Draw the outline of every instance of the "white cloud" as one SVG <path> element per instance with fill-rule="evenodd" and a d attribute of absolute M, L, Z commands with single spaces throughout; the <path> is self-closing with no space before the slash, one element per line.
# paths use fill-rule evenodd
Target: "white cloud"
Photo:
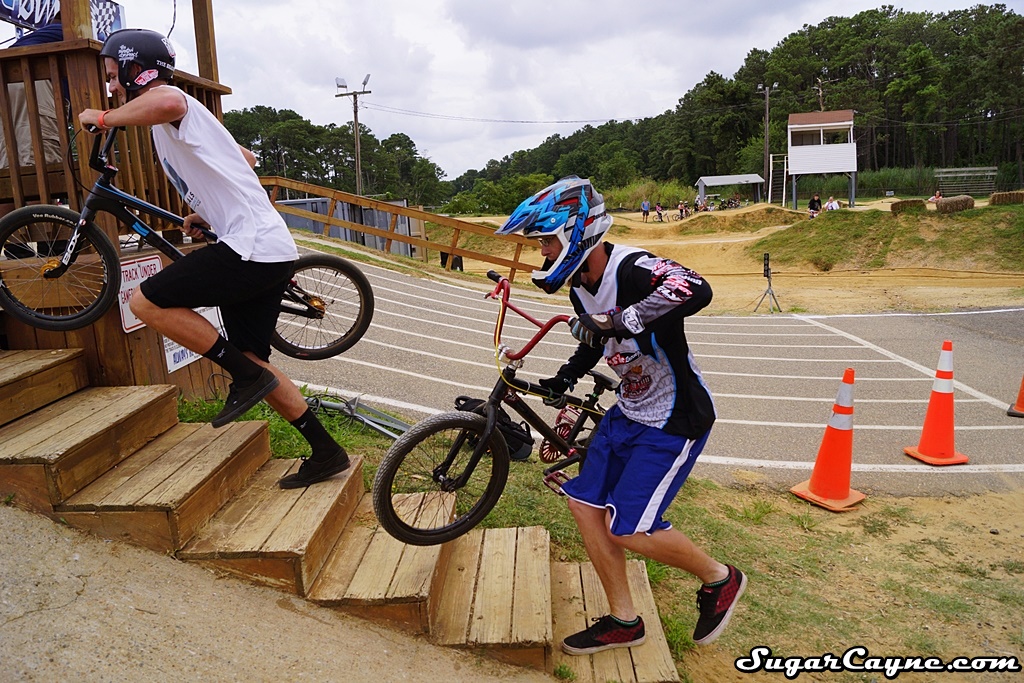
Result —
<path fill-rule="evenodd" d="M 369 94 L 359 102 L 440 115 L 507 121 L 616 120 L 653 116 L 673 108 L 678 99 L 713 70 L 730 78 L 752 48 L 770 50 L 793 31 L 836 15 L 848 16 L 884 3 L 858 0 L 798 0 L 787 5 L 753 0 L 720 0 L 712 5 L 674 0 L 381 0 L 372 3 L 350 0 L 214 0 L 220 80 L 234 91 L 223 103 L 227 110 L 261 105 L 293 110 L 317 124 L 351 122 L 351 98 L 335 98 L 334 78 L 341 75 L 354 87 L 370 72 Z M 368 108 L 360 111 L 360 121 L 382 139 L 395 132 L 405 133 L 452 178 L 520 149 L 533 148 L 554 133 L 569 135 L 580 124 L 475 122 L 403 115 Z M 165 32 L 171 26 L 173 5 L 165 0 L 124 0 L 128 24 Z M 179 69 L 197 72 L 191 1 L 177 0 L 177 23 L 172 36 L 178 52 Z M 900 5 L 906 10 L 940 12 L 970 7 L 974 0 L 910 0 Z M 1020 14 L 1024 0 L 1004 3 Z"/>

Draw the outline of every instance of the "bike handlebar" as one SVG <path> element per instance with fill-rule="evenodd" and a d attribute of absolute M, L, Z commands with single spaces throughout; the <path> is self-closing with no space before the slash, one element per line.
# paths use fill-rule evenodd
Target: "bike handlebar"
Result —
<path fill-rule="evenodd" d="M 518 351 L 505 350 L 505 356 L 510 360 L 519 360 L 526 356 L 555 325 L 561 322 L 569 323 L 570 318 L 566 315 L 558 315 L 545 322 L 541 322 L 516 306 L 509 301 L 510 291 L 510 284 L 507 279 L 491 269 L 487 273 L 487 277 L 496 283 L 494 290 L 485 297 L 499 299 L 501 306 L 495 328 L 494 341 L 497 348 L 501 343 L 501 334 L 504 322 L 505 310 L 510 309 L 541 329 Z"/>
<path fill-rule="evenodd" d="M 84 127 L 88 132 L 94 134 L 94 140 L 89 163 L 90 167 L 110 179 L 116 175 L 118 168 L 112 165 L 109 160 L 112 148 L 119 130 L 124 131 L 125 127 L 116 127 L 108 129 L 105 137 L 100 135 L 103 129 L 90 124 Z M 217 234 L 211 230 L 196 225 L 192 227 L 200 231 L 208 241 L 216 242 L 218 238 Z M 176 223 L 179 227 L 183 227 L 183 219 L 177 218 Z"/>

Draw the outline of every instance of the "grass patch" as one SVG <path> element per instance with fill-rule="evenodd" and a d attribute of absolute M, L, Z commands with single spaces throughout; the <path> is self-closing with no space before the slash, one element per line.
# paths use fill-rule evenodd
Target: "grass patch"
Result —
<path fill-rule="evenodd" d="M 788 229 L 767 236 L 747 248 L 752 259 L 768 251 L 779 264 L 796 265 L 808 263 L 822 271 L 837 269 L 874 269 L 907 263 L 934 264 L 955 262 L 972 264 L 977 268 L 1019 272 L 1024 271 L 1024 206 L 1000 205 L 975 209 L 951 215 L 939 215 L 934 213 L 893 215 L 878 210 L 825 212 L 814 219 L 799 220 Z"/>
<path fill-rule="evenodd" d="M 707 656 L 725 667 L 757 645 L 770 645 L 775 656 L 806 656 L 843 650 L 855 644 L 869 644 L 872 650 L 948 658 L 984 648 L 1017 651 L 1024 645 L 1024 632 L 1013 615 L 1024 611 L 1023 562 L 1013 557 L 986 567 L 966 557 L 938 563 L 933 550 L 950 557 L 978 534 L 967 529 L 946 532 L 951 541 L 940 538 L 896 545 L 879 540 L 899 527 L 923 523 L 912 504 L 882 503 L 856 521 L 821 510 L 791 496 L 758 487 L 727 487 L 692 476 L 666 511 L 666 518 L 712 556 L 740 567 L 749 577 L 748 589 L 730 625 L 716 645 L 695 659 L 691 634 L 697 618 L 694 596 L 700 581 L 678 569 L 649 560 L 645 562 L 666 637 L 683 680 L 707 681 Z M 507 489 L 483 525 L 493 527 L 542 525 L 550 530 L 554 561 L 587 561 L 582 542 L 564 500 L 543 486 L 542 465 L 534 455 L 532 461 L 512 464 Z M 365 458 L 364 475 L 367 488 L 390 441 L 340 416 L 324 416 L 323 421 L 345 447 Z M 244 417 L 269 420 L 274 456 L 293 457 L 305 454 L 305 445 L 289 425 L 264 406 L 257 406 Z M 183 421 L 206 421 L 220 409 L 220 402 L 182 401 L 179 406 Z M 979 630 L 978 619 L 992 617 L 1003 620 L 994 628 Z"/>
<path fill-rule="evenodd" d="M 884 506 L 881 510 L 858 518 L 854 521 L 869 535 L 887 537 L 891 536 L 896 527 L 908 525 L 912 520 L 909 508 L 904 506 L 899 507 L 889 506 Z"/>
<path fill-rule="evenodd" d="M 679 233 L 684 234 L 702 234 L 720 232 L 756 232 L 764 228 L 797 223 L 803 221 L 805 217 L 803 214 L 774 206 L 767 206 L 753 210 L 738 212 L 730 210 L 700 213 L 680 223 Z"/>
<path fill-rule="evenodd" d="M 572 681 L 576 680 L 576 674 L 566 663 L 561 663 L 553 669 L 553 676 L 559 680 Z"/>

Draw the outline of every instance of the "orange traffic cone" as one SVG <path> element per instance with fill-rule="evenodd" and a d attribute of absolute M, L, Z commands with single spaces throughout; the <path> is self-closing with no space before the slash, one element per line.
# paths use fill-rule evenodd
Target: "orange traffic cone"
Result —
<path fill-rule="evenodd" d="M 954 450 L 954 408 L 953 383 L 952 342 L 946 339 L 943 343 L 938 366 L 919 444 L 917 448 L 908 447 L 904 449 L 906 454 L 932 465 L 945 465 L 962 464 L 968 462 L 967 456 Z"/>
<path fill-rule="evenodd" d="M 1024 379 L 1022 379 L 1020 390 L 1015 404 L 1010 406 L 1006 414 L 1013 417 L 1024 418 Z"/>
<path fill-rule="evenodd" d="M 792 493 L 808 501 L 830 510 L 840 512 L 849 510 L 855 505 L 865 499 L 865 494 L 850 488 L 852 459 L 853 421 L 853 396 L 854 370 L 850 368 L 845 370 L 841 386 L 838 392 L 832 415 L 827 425 L 810 479 L 791 488 Z"/>

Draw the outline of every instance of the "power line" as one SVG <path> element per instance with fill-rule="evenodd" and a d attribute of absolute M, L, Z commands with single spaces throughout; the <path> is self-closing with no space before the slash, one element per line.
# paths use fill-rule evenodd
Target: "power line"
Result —
<path fill-rule="evenodd" d="M 432 119 L 488 123 L 542 124 L 550 125 L 555 124 L 573 124 L 606 123 L 610 121 L 636 121 L 646 117 L 639 117 L 628 119 L 601 119 L 579 120 L 532 120 L 498 119 L 461 116 L 413 111 L 376 103 L 364 103 L 362 106 L 368 109 L 401 115 Z"/>

